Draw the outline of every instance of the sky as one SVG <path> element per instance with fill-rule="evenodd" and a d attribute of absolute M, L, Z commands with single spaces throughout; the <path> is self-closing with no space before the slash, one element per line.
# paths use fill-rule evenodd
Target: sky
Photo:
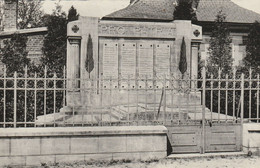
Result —
<path fill-rule="evenodd" d="M 61 0 L 60 3 L 62 6 L 62 8 L 66 13 L 72 5 L 77 9 L 78 13 L 82 16 L 88 16 L 101 17 L 106 15 L 123 8 L 129 5 L 130 0 Z M 247 9 L 249 9 L 256 12 L 260 14 L 260 0 L 231 0 L 235 3 Z M 51 13 L 55 7 L 55 2 L 56 4 L 57 0 L 44 0 L 43 5 L 43 10 L 47 13 Z"/>
<path fill-rule="evenodd" d="M 69 9 L 72 5 L 76 8 L 78 13 L 82 16 L 86 16 L 101 17 L 106 15 L 123 8 L 129 5 L 130 0 L 80 0 L 61 0 L 60 3 L 62 7 L 63 11 L 64 11 L 67 13 Z M 47 13 L 51 13 L 52 11 L 55 7 L 55 2 L 57 2 L 57 0 L 45 0 L 43 3 L 43 8 L 46 14 Z"/>

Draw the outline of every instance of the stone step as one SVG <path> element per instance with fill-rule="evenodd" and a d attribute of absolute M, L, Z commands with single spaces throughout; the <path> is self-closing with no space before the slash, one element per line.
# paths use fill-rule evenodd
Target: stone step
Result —
<path fill-rule="evenodd" d="M 247 156 L 247 153 L 243 152 L 221 152 L 217 153 L 204 153 L 206 154 L 195 153 L 189 154 L 191 153 L 181 154 L 172 154 L 166 157 L 169 159 L 191 159 L 198 158 L 196 159 L 201 158 L 212 158 L 221 157 L 221 158 L 229 156 L 227 157 L 229 157 Z"/>
<path fill-rule="evenodd" d="M 120 113 L 116 111 L 112 111 L 110 114 L 112 117 L 118 120 L 122 120 L 126 118 L 126 116 L 121 114 L 122 113 Z"/>
<path fill-rule="evenodd" d="M 121 114 L 122 115 L 127 115 L 127 111 L 124 110 L 117 106 L 116 107 L 112 107 L 112 110 L 117 112 Z"/>

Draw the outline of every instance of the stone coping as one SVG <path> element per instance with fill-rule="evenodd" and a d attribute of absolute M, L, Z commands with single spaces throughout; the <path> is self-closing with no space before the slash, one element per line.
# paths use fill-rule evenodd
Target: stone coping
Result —
<path fill-rule="evenodd" d="M 34 33 L 43 32 L 47 32 L 47 27 L 41 27 L 37 28 L 23 29 L 12 30 L 10 31 L 6 31 L 0 32 L 0 36 L 6 36 L 11 35 L 15 33 L 20 34 L 25 34 Z"/>
<path fill-rule="evenodd" d="M 243 123 L 243 128 L 247 130 L 248 130 L 249 133 L 254 133 L 258 132 L 256 133 L 260 132 L 260 123 L 245 123 L 244 125 Z"/>
<path fill-rule="evenodd" d="M 0 138 L 13 137 L 27 137 L 58 136 L 86 136 L 113 135 L 129 135 L 144 134 L 148 135 L 157 134 L 166 134 L 168 129 L 164 126 L 111 126 L 109 127 L 61 127 L 53 128 L 55 127 L 43 128 L 1 128 L 0 131 Z"/>

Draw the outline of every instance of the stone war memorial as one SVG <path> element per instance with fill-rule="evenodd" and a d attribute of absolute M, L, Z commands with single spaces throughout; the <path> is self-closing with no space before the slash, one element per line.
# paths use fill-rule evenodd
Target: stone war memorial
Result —
<path fill-rule="evenodd" d="M 110 160 L 109 165 L 116 160 L 147 160 L 151 161 L 165 158 L 170 155 L 198 153 L 202 154 L 211 153 L 230 152 L 235 155 L 245 151 L 250 157 L 252 153 L 259 153 L 260 89 L 259 74 L 246 73 L 233 70 L 231 75 L 224 74 L 219 70 L 215 76 L 206 71 L 206 67 L 200 67 L 208 54 L 210 34 L 216 14 L 222 7 L 227 14 L 227 23 L 231 27 L 232 47 L 232 56 L 236 56 L 236 66 L 242 61 L 242 56 L 246 54 L 245 42 L 248 37 L 247 31 L 252 22 L 260 16 L 240 7 L 229 0 L 188 0 L 196 10 L 197 22 L 173 19 L 177 0 L 131 0 L 127 7 L 101 18 L 80 16 L 78 20 L 67 23 L 67 51 L 66 66 L 63 76 L 59 76 L 54 72 L 47 75 L 47 68 L 42 76 L 19 75 L 15 72 L 13 77 L 8 77 L 0 74 L 0 166 L 27 166 L 36 165 L 47 166 L 65 162 L 86 161 L 101 160 Z M 42 37 L 48 29 L 44 28 L 39 30 L 34 29 L 18 30 L 22 33 L 33 32 L 29 36 L 39 32 Z M 13 32 L 2 31 L 3 38 L 8 37 Z M 8 3 L 13 9 L 17 9 L 17 3 Z M 13 0 L 7 2 L 18 2 Z M 37 51 L 40 45 L 37 44 Z"/>
<path fill-rule="evenodd" d="M 197 79 L 198 69 L 198 57 L 199 45 L 202 39 L 202 27 L 190 23 L 192 21 L 174 21 L 166 23 L 154 22 L 118 21 L 106 20 L 102 20 L 92 17 L 80 17 L 79 21 L 73 21 L 68 24 L 67 61 L 67 106 L 61 110 L 61 112 L 70 113 L 74 112 L 79 114 L 103 110 L 108 106 L 112 106 L 122 108 L 126 104 L 125 110 L 129 112 L 129 106 L 134 106 L 144 104 L 154 104 L 154 112 L 158 110 L 162 94 L 163 88 L 173 88 L 173 78 L 175 82 L 182 79 L 182 75 L 179 69 L 180 64 L 181 50 L 185 51 L 186 71 L 183 78 L 188 81 L 185 87 L 195 91 L 189 94 L 193 96 L 193 100 L 200 104 L 200 93 L 196 92 L 193 80 Z M 174 96 L 172 99 L 168 99 L 167 103 L 177 107 L 179 99 L 185 103 L 189 100 L 176 88 L 175 96 L 167 92 L 166 96 Z M 130 112 L 135 113 L 139 109 L 135 107 Z"/>

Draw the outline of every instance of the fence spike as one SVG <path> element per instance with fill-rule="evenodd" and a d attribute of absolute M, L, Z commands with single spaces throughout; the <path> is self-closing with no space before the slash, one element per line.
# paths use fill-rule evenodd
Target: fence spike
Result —
<path fill-rule="evenodd" d="M 218 70 L 218 76 L 220 79 L 221 75 L 222 72 L 220 67 Z"/>
<path fill-rule="evenodd" d="M 44 76 L 46 79 L 47 73 L 47 66 L 45 64 L 44 72 Z"/>
<path fill-rule="evenodd" d="M 252 77 L 252 67 L 250 67 L 249 72 L 249 79 L 253 78 Z"/>
<path fill-rule="evenodd" d="M 57 73 L 55 71 L 54 74 L 53 78 L 57 78 Z"/>
<path fill-rule="evenodd" d="M 63 72 L 63 76 L 65 79 L 66 75 L 66 66 L 64 66 Z"/>
<path fill-rule="evenodd" d="M 233 78 L 235 79 L 236 78 L 236 74 L 237 68 L 235 66 L 233 69 Z"/>
<path fill-rule="evenodd" d="M 25 68 L 24 72 L 25 70 L 25 78 L 27 78 L 28 72 L 28 68 L 26 64 Z"/>
<path fill-rule="evenodd" d="M 7 75 L 7 71 L 6 73 L 7 69 L 5 64 L 4 66 L 4 77 L 8 76 Z"/>

